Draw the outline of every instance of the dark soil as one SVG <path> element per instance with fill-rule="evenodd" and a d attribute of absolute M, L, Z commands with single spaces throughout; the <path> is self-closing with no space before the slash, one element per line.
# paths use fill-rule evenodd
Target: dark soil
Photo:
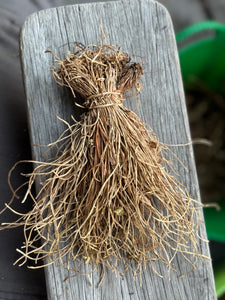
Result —
<path fill-rule="evenodd" d="M 204 138 L 212 142 L 212 146 L 207 146 L 203 144 L 198 144 L 194 145 L 194 149 L 202 199 L 203 202 L 212 202 L 220 200 L 225 197 L 225 93 L 220 94 L 213 91 L 200 82 L 195 83 L 195 84 L 189 88 L 185 87 L 186 93 L 186 98 L 189 115 L 190 127 L 191 127 L 192 139 Z"/>

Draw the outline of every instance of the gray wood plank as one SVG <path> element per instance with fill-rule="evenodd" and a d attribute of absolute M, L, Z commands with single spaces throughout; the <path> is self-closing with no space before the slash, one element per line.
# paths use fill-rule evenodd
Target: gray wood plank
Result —
<path fill-rule="evenodd" d="M 69 121 L 73 109 L 68 99 L 68 94 L 54 82 L 48 66 L 53 64 L 53 56 L 44 53 L 46 49 L 50 49 L 62 57 L 73 41 L 78 41 L 87 44 L 99 42 L 101 21 L 109 43 L 122 45 L 124 50 L 130 53 L 139 55 L 147 61 L 143 78 L 143 89 L 140 96 L 141 104 L 138 114 L 141 118 L 152 127 L 162 142 L 170 144 L 179 144 L 191 141 L 178 58 L 172 24 L 167 11 L 159 3 L 148 0 L 127 0 L 114 2 L 67 6 L 38 12 L 29 17 L 23 27 L 21 34 L 21 44 L 22 62 L 29 117 L 32 144 L 47 144 L 55 140 L 63 130 L 63 124 L 55 119 L 55 114 Z M 72 274 L 54 264 L 45 269 L 49 299 L 205 299 L 215 299 L 215 290 L 211 262 L 198 260 L 196 264 L 196 269 L 181 279 L 180 275 L 189 272 L 191 267 L 178 255 L 175 260 L 177 272 L 172 272 L 169 281 L 167 270 L 161 263 L 156 266 L 165 278 L 159 278 L 148 265 L 142 277 L 143 283 L 141 287 L 138 280 L 133 280 L 132 274 L 127 273 L 124 279 L 107 271 L 102 287 L 96 288 L 99 278 L 95 273 L 91 276 L 93 283 L 92 287 L 85 276 L 74 277 L 64 282 L 65 278 Z M 200 200 L 198 184 L 192 146 L 174 148 L 174 152 L 187 167 L 187 172 L 181 166 L 175 163 L 180 175 L 179 179 L 187 186 L 192 197 Z M 199 251 L 209 256 L 208 244 L 199 241 Z M 34 160 L 40 160 L 42 149 L 33 146 L 33 156 Z M 128 100 L 126 106 L 132 109 L 136 109 L 136 102 Z M 200 230 L 200 236 L 206 238 L 205 227 L 202 223 Z M 81 268 L 85 269 L 84 263 Z"/>

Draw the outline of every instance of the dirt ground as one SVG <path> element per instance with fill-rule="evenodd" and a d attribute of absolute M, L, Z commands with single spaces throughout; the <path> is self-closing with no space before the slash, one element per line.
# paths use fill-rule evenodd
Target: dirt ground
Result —
<path fill-rule="evenodd" d="M 198 84 L 195 86 L 190 88 L 186 88 L 186 99 L 188 108 L 191 131 L 193 140 L 200 138 L 206 139 L 209 141 L 208 145 L 204 144 L 195 144 L 194 146 L 195 156 L 201 192 L 203 202 L 208 202 L 217 201 L 225 198 L 225 138 L 224 134 L 225 130 L 225 93 L 219 94 L 209 89 L 205 85 Z"/>

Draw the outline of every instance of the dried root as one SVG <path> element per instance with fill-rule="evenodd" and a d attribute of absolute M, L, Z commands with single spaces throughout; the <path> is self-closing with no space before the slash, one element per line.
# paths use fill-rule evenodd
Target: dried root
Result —
<path fill-rule="evenodd" d="M 58 148 L 55 158 L 50 161 L 38 163 L 32 174 L 28 175 L 28 187 L 24 201 L 29 196 L 33 201 L 33 209 L 29 212 L 21 215 L 15 223 L 4 224 L 3 228 L 8 227 L 24 226 L 25 243 L 19 251 L 22 255 L 19 260 L 21 265 L 32 259 L 37 263 L 43 259 L 49 263 L 59 260 L 69 268 L 70 261 L 82 259 L 96 267 L 100 265 L 109 267 L 113 270 L 117 269 L 118 261 L 123 262 L 124 272 L 130 267 L 129 260 L 136 261 L 136 273 L 141 272 L 148 261 L 153 266 L 154 260 L 161 260 L 170 267 L 176 254 L 180 253 L 185 257 L 191 254 L 198 255 L 197 244 L 198 226 L 196 222 L 197 212 L 194 201 L 189 196 L 185 188 L 173 177 L 169 174 L 167 162 L 163 154 L 165 148 L 158 140 L 154 133 L 146 129 L 144 124 L 136 114 L 123 106 L 124 94 L 133 88 L 140 89 L 139 79 L 143 72 L 141 63 L 132 63 L 129 56 L 113 46 L 93 46 L 85 47 L 77 44 L 75 53 L 62 60 L 58 59 L 58 66 L 53 69 L 53 75 L 59 84 L 70 88 L 74 96 L 83 100 L 77 104 L 85 110 L 80 121 L 70 125 L 64 121 L 68 128 L 55 143 Z M 37 179 L 40 184 L 40 191 L 35 196 L 30 190 Z M 37 246 L 38 240 L 42 243 Z"/>

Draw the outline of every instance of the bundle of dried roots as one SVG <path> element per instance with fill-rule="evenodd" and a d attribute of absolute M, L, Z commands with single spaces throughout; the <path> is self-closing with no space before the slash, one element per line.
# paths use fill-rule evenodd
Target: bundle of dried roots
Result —
<path fill-rule="evenodd" d="M 124 94 L 133 88 L 140 89 L 139 79 L 143 72 L 141 63 L 132 63 L 129 56 L 113 46 L 84 46 L 76 44 L 76 51 L 63 60 L 57 57 L 58 63 L 53 69 L 54 77 L 60 85 L 69 87 L 75 98 L 79 96 L 82 101 L 75 104 L 82 107 L 84 111 L 79 122 L 75 121 L 72 126 L 67 123 L 67 129 L 55 143 L 58 147 L 55 158 L 50 161 L 38 163 L 32 174 L 28 175 L 28 187 L 25 199 L 30 196 L 33 201 L 33 208 L 30 212 L 21 215 L 15 223 L 4 224 L 4 227 L 24 226 L 25 243 L 20 250 L 23 265 L 30 258 L 37 263 L 43 259 L 49 263 L 59 260 L 68 268 L 71 261 L 82 259 L 96 267 L 100 265 L 116 270 L 120 261 L 124 267 L 122 273 L 131 267 L 130 260 L 134 262 L 136 274 L 141 271 L 148 261 L 154 267 L 153 261 L 160 260 L 170 266 L 177 252 L 185 256 L 198 253 L 197 242 L 198 226 L 194 219 L 197 214 L 194 201 L 189 196 L 185 189 L 168 171 L 167 162 L 164 156 L 165 147 L 158 140 L 154 133 L 146 129 L 144 124 L 136 114 L 123 106 L 125 98 Z M 32 186 L 37 179 L 40 184 L 40 191 L 35 196 L 31 190 Z M 36 243 L 41 240 L 41 245 Z"/>

